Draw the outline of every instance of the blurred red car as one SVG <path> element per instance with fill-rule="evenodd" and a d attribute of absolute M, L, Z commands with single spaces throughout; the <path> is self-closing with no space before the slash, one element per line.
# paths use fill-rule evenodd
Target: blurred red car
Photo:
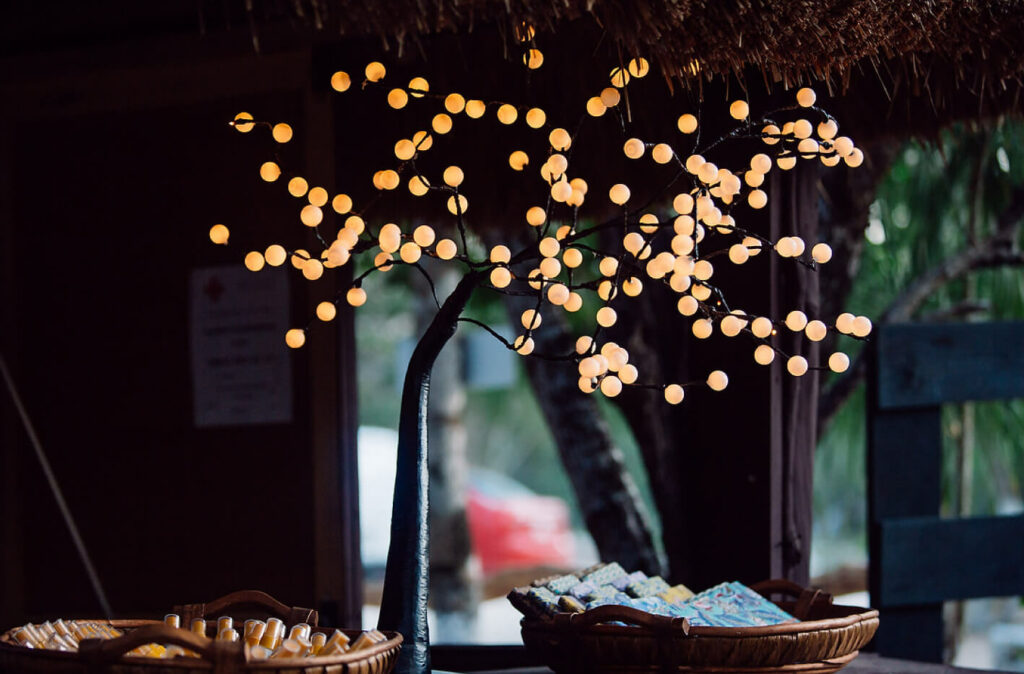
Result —
<path fill-rule="evenodd" d="M 574 542 L 567 505 L 562 498 L 538 495 L 519 482 L 493 470 L 473 467 L 468 474 L 467 515 L 473 552 L 479 560 L 485 576 L 505 570 L 542 566 L 571 569 L 574 558 Z M 370 577 L 380 575 L 385 565 L 389 540 L 391 508 L 398 434 L 390 428 L 360 427 L 358 433 L 361 544 L 364 569 Z"/>
<path fill-rule="evenodd" d="M 546 566 L 568 568 L 572 566 L 574 555 L 574 543 L 567 504 L 562 498 L 537 495 L 519 482 L 492 470 L 474 468 L 470 470 L 467 504 L 467 516 L 473 549 L 480 561 L 483 573 L 487 575 L 510 569 Z"/>

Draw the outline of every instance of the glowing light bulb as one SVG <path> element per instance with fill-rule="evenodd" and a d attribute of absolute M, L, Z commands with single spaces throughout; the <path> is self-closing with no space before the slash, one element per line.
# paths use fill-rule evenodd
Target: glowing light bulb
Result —
<path fill-rule="evenodd" d="M 772 334 L 773 326 L 771 320 L 765 317 L 758 317 L 753 320 L 751 324 L 751 331 L 757 338 L 767 338 Z"/>
<path fill-rule="evenodd" d="M 555 150 L 560 151 L 567 150 L 571 145 L 572 140 L 570 134 L 563 128 L 554 128 L 549 135 L 549 143 Z"/>
<path fill-rule="evenodd" d="M 863 338 L 868 336 L 872 330 L 872 322 L 865 316 L 858 316 L 852 320 L 852 329 L 851 331 L 854 336 Z"/>
<path fill-rule="evenodd" d="M 840 373 L 844 372 L 849 368 L 850 360 L 846 354 L 841 352 L 836 352 L 831 354 L 828 361 L 829 368 L 836 373 Z"/>
<path fill-rule="evenodd" d="M 615 310 L 610 307 L 606 306 L 598 310 L 596 314 L 596 319 L 599 325 L 606 328 L 610 327 L 616 323 L 617 317 Z"/>
<path fill-rule="evenodd" d="M 532 108 L 527 111 L 525 118 L 526 123 L 530 128 L 537 129 L 543 127 L 546 122 L 546 113 L 540 108 Z"/>
<path fill-rule="evenodd" d="M 267 182 L 274 182 L 281 176 L 281 168 L 274 162 L 266 162 L 261 165 L 260 171 L 260 175 L 263 180 Z"/>
<path fill-rule="evenodd" d="M 544 58 L 542 53 L 540 50 L 531 48 L 527 52 L 522 59 L 529 69 L 534 70 L 539 69 L 543 64 Z"/>
<path fill-rule="evenodd" d="M 633 159 L 638 159 L 645 153 L 645 147 L 644 142 L 637 138 L 631 138 L 624 143 L 623 150 L 626 157 Z"/>
<path fill-rule="evenodd" d="M 697 118 L 692 114 L 687 113 L 682 115 L 678 118 L 677 125 L 678 130 L 685 134 L 690 134 L 697 130 L 698 123 Z"/>
<path fill-rule="evenodd" d="M 713 323 L 707 319 L 701 318 L 694 321 L 691 327 L 692 334 L 699 339 L 707 339 L 713 332 Z"/>
<path fill-rule="evenodd" d="M 386 272 L 393 268 L 393 257 L 391 254 L 384 252 L 379 252 L 374 259 L 374 267 L 381 272 Z"/>
<path fill-rule="evenodd" d="M 512 105 L 507 103 L 500 106 L 497 111 L 497 117 L 500 123 L 507 125 L 510 125 L 514 123 L 518 117 L 518 110 Z"/>
<path fill-rule="evenodd" d="M 415 196 L 423 196 L 429 192 L 429 185 L 422 176 L 414 175 L 409 179 L 408 186 L 409 191 Z"/>
<path fill-rule="evenodd" d="M 788 313 L 785 320 L 786 327 L 794 332 L 798 332 L 804 329 L 808 322 L 806 314 L 799 310 L 794 310 Z"/>
<path fill-rule="evenodd" d="M 813 106 L 816 100 L 816 94 L 813 89 L 805 87 L 798 90 L 796 96 L 797 103 L 802 107 L 809 107 Z"/>
<path fill-rule="evenodd" d="M 559 253 L 561 247 L 558 241 L 553 237 L 545 237 L 539 242 L 538 247 L 541 254 L 545 257 L 553 257 Z"/>
<path fill-rule="evenodd" d="M 591 97 L 586 104 L 587 113 L 593 117 L 599 117 L 605 114 L 607 109 L 600 97 Z"/>
<path fill-rule="evenodd" d="M 304 344 L 306 339 L 304 330 L 298 328 L 288 329 L 285 335 L 285 341 L 288 347 L 295 349 L 301 348 Z"/>
<path fill-rule="evenodd" d="M 735 100 L 730 106 L 729 110 L 730 116 L 737 120 L 745 120 L 749 115 L 749 106 L 747 102 L 743 100 Z"/>
<path fill-rule="evenodd" d="M 539 267 L 542 274 L 547 278 L 554 278 L 561 272 L 561 263 L 555 258 L 545 258 L 540 262 Z"/>
<path fill-rule="evenodd" d="M 529 225 L 536 227 L 542 225 L 546 220 L 546 212 L 544 208 L 537 206 L 535 206 L 528 209 L 526 215 L 526 219 Z"/>
<path fill-rule="evenodd" d="M 359 215 L 351 215 L 345 219 L 344 229 L 350 231 L 357 236 L 361 234 L 365 231 L 365 222 Z M 340 232 L 339 237 L 340 239 Z"/>
<path fill-rule="evenodd" d="M 280 266 L 287 260 L 287 252 L 284 247 L 278 244 L 272 244 L 265 249 L 264 256 L 267 263 L 268 264 L 275 267 Z"/>
<path fill-rule="evenodd" d="M 263 255 L 257 251 L 252 251 L 247 253 L 244 259 L 244 263 L 247 269 L 254 272 L 260 271 L 264 266 L 265 261 Z"/>
<path fill-rule="evenodd" d="M 793 257 L 796 255 L 797 245 L 792 239 L 791 237 L 783 237 L 777 241 L 774 247 L 777 253 L 782 257 Z"/>
<path fill-rule="evenodd" d="M 631 59 L 627 67 L 630 75 L 639 79 L 645 77 L 648 73 L 650 69 L 649 62 L 644 58 L 641 57 L 637 58 Z"/>
<path fill-rule="evenodd" d="M 665 164 L 672 160 L 674 153 L 671 147 L 668 144 L 660 143 L 655 145 L 651 154 L 652 158 L 656 163 Z"/>
<path fill-rule="evenodd" d="M 486 112 L 486 105 L 483 100 L 471 99 L 466 102 L 464 110 L 467 116 L 476 119 L 483 117 Z"/>
<path fill-rule="evenodd" d="M 695 298 L 689 295 L 681 297 L 677 304 L 677 309 L 679 313 L 685 316 L 691 316 L 695 314 L 699 308 L 699 303 Z"/>
<path fill-rule="evenodd" d="M 529 158 L 527 154 L 520 150 L 512 152 L 509 157 L 509 164 L 512 169 L 518 171 L 522 171 L 529 163 Z"/>
<path fill-rule="evenodd" d="M 353 287 L 348 290 L 346 294 L 346 300 L 351 306 L 356 307 L 362 306 L 367 301 L 367 294 L 365 290 L 359 287 Z"/>
<path fill-rule="evenodd" d="M 309 253 L 303 249 L 296 249 L 291 256 L 291 263 L 294 268 L 300 271 L 307 260 L 310 259 Z"/>
<path fill-rule="evenodd" d="M 249 133 L 254 127 L 254 118 L 250 113 L 244 112 L 239 112 L 234 118 L 231 124 L 236 130 L 242 133 Z"/>
<path fill-rule="evenodd" d="M 807 337 L 812 341 L 818 342 L 824 339 L 827 334 L 827 327 L 821 320 L 813 320 L 808 322 L 804 330 Z"/>
<path fill-rule="evenodd" d="M 849 154 L 844 157 L 844 161 L 849 167 L 854 168 L 858 167 L 863 163 L 864 157 L 862 150 L 858 148 L 854 148 Z"/>
<path fill-rule="evenodd" d="M 435 247 L 435 251 L 438 257 L 443 260 L 451 260 L 457 255 L 457 245 L 453 240 L 446 238 L 440 240 Z"/>
<path fill-rule="evenodd" d="M 499 244 L 491 248 L 489 259 L 493 263 L 507 264 L 511 258 L 511 251 L 507 246 Z"/>
<path fill-rule="evenodd" d="M 724 371 L 716 370 L 709 374 L 707 381 L 707 385 L 713 390 L 717 392 L 723 391 L 728 385 L 728 377 Z"/>
<path fill-rule="evenodd" d="M 818 124 L 817 129 L 818 136 L 823 140 L 830 140 L 834 138 L 838 131 L 838 126 L 834 119 L 828 119 Z"/>
<path fill-rule="evenodd" d="M 386 69 L 382 63 L 375 61 L 367 65 L 364 72 L 367 80 L 371 82 L 377 82 L 384 78 L 386 74 Z"/>
<path fill-rule="evenodd" d="M 556 202 L 563 203 L 567 201 L 572 194 L 572 189 L 567 180 L 562 175 L 562 179 L 556 182 L 551 186 L 550 191 L 551 196 Z"/>
<path fill-rule="evenodd" d="M 453 165 L 446 168 L 443 174 L 443 179 L 446 184 L 453 187 L 457 187 L 462 184 L 464 178 L 464 174 L 461 168 Z"/>
<path fill-rule="evenodd" d="M 300 212 L 300 218 L 303 224 L 310 227 L 314 227 L 320 224 L 323 218 L 323 213 L 320 208 L 311 204 L 307 204 Z"/>
<path fill-rule="evenodd" d="M 832 249 L 827 243 L 819 243 L 812 247 L 811 255 L 814 261 L 820 264 L 824 264 L 830 261 L 832 257 Z"/>
<path fill-rule="evenodd" d="M 852 334 L 853 330 L 853 322 L 855 317 L 852 313 L 844 312 L 839 315 L 836 320 L 835 325 L 838 331 L 844 334 Z"/>
<path fill-rule="evenodd" d="M 715 271 L 710 261 L 706 260 L 700 260 L 694 263 L 693 276 L 702 281 L 710 279 Z"/>
<path fill-rule="evenodd" d="M 505 267 L 496 267 L 490 271 L 489 278 L 492 286 L 499 289 L 507 287 L 511 281 L 511 272 Z"/>
<path fill-rule="evenodd" d="M 723 334 L 728 337 L 735 337 L 741 332 L 745 322 L 740 318 L 734 315 L 724 316 L 719 325 L 720 329 Z"/>
<path fill-rule="evenodd" d="M 754 358 L 757 363 L 761 365 L 768 365 L 774 361 L 775 355 L 775 351 L 769 346 L 765 344 L 761 344 L 754 350 Z"/>
<path fill-rule="evenodd" d="M 398 88 L 393 88 L 388 94 L 387 99 L 388 105 L 394 109 L 402 109 L 407 105 L 409 97 L 405 90 Z"/>
<path fill-rule="evenodd" d="M 351 198 L 345 194 L 337 194 L 332 201 L 332 207 L 335 212 L 339 214 L 344 214 L 349 212 L 353 205 Z"/>
<path fill-rule="evenodd" d="M 841 157 L 845 157 L 852 153 L 855 148 L 852 140 L 846 136 L 842 136 L 835 139 L 833 146 L 835 150 Z"/>
<path fill-rule="evenodd" d="M 303 177 L 294 177 L 288 182 L 287 189 L 290 194 L 295 197 L 301 197 L 305 195 L 308 189 L 308 183 Z"/>
<path fill-rule="evenodd" d="M 302 269 L 303 276 L 308 280 L 313 281 L 317 280 L 322 277 L 324 270 L 324 266 L 320 260 L 310 259 L 303 264 Z"/>
<path fill-rule="evenodd" d="M 402 139 L 397 142 L 394 147 L 394 153 L 397 159 L 404 161 L 410 159 L 415 155 L 416 151 L 415 145 L 408 139 Z"/>
<path fill-rule="evenodd" d="M 618 105 L 621 100 L 621 96 L 618 90 L 611 87 L 607 87 L 601 91 L 599 98 L 604 105 L 608 108 Z"/>
<path fill-rule="evenodd" d="M 684 390 L 679 384 L 671 384 L 666 387 L 664 391 L 664 399 L 670 404 L 675 405 L 681 403 L 684 397 Z"/>
<path fill-rule="evenodd" d="M 611 375 L 607 375 L 602 380 L 600 385 L 601 391 L 604 395 L 610 398 L 618 396 L 621 392 L 623 387 L 621 380 L 617 376 Z"/>
<path fill-rule="evenodd" d="M 569 295 L 569 296 L 564 305 L 564 309 L 569 312 L 577 312 L 582 308 L 583 304 L 582 296 L 572 290 Z"/>
<path fill-rule="evenodd" d="M 337 311 L 336 307 L 333 302 L 323 301 L 317 305 L 316 314 L 321 321 L 328 322 L 332 320 L 336 317 Z"/>
<path fill-rule="evenodd" d="M 622 282 L 622 287 L 623 291 L 627 296 L 634 297 L 638 296 L 642 292 L 643 284 L 639 278 L 635 277 L 630 277 Z"/>
<path fill-rule="evenodd" d="M 351 77 L 346 71 L 336 71 L 331 78 L 331 87 L 336 91 L 343 92 L 349 89 L 351 85 Z"/>
<path fill-rule="evenodd" d="M 517 337 L 513 344 L 515 351 L 521 355 L 525 356 L 529 355 L 534 351 L 535 343 L 533 339 L 525 336 L 525 334 Z"/>
<path fill-rule="evenodd" d="M 808 362 L 803 356 L 796 355 L 789 358 L 786 365 L 788 373 L 797 377 L 804 375 L 808 370 Z"/>
<path fill-rule="evenodd" d="M 230 234 L 229 228 L 222 224 L 215 224 L 209 231 L 209 237 L 212 243 L 219 245 L 227 245 Z"/>
<path fill-rule="evenodd" d="M 447 202 L 447 208 L 452 215 L 459 215 L 460 212 L 465 213 L 468 209 L 468 199 L 463 195 L 459 193 L 457 202 L 454 195 L 450 197 Z"/>
<path fill-rule="evenodd" d="M 425 224 L 417 227 L 413 233 L 413 239 L 417 245 L 424 248 L 433 244 L 436 238 L 436 234 L 433 228 Z"/>
<path fill-rule="evenodd" d="M 750 257 L 750 253 L 746 246 L 741 243 L 730 246 L 728 254 L 730 261 L 737 265 L 745 263 Z"/>
<path fill-rule="evenodd" d="M 612 202 L 618 205 L 623 205 L 630 199 L 630 190 L 625 184 L 614 184 L 609 191 L 609 197 Z"/>
<path fill-rule="evenodd" d="M 422 254 L 421 248 L 414 242 L 409 242 L 403 243 L 399 250 L 399 254 L 402 261 L 408 264 L 413 264 L 419 261 Z"/>
<path fill-rule="evenodd" d="M 588 394 L 592 393 L 596 390 L 595 383 L 593 379 L 594 378 L 580 377 L 578 381 L 578 385 L 581 391 Z"/>
<path fill-rule="evenodd" d="M 762 141 L 768 145 L 773 145 L 779 142 L 780 128 L 772 123 L 762 128 Z"/>
<path fill-rule="evenodd" d="M 283 144 L 289 142 L 293 136 L 293 131 L 289 124 L 283 123 L 278 123 L 272 127 L 272 136 L 275 141 Z"/>
<path fill-rule="evenodd" d="M 582 355 L 591 351 L 593 344 L 593 339 L 589 336 L 581 336 L 576 340 L 575 347 L 576 353 Z"/>
<path fill-rule="evenodd" d="M 549 286 L 547 293 L 548 301 L 557 306 L 562 306 L 570 299 L 570 292 L 567 286 L 561 283 L 556 283 Z"/>
<path fill-rule="evenodd" d="M 619 88 L 625 87 L 629 83 L 630 76 L 627 70 L 622 68 L 616 67 L 610 73 L 610 81 L 613 86 Z"/>
<path fill-rule="evenodd" d="M 445 109 L 452 114 L 458 114 L 464 110 L 466 105 L 466 101 L 464 97 L 457 93 L 452 93 L 445 97 L 444 103 Z"/>
<path fill-rule="evenodd" d="M 308 191 L 307 197 L 311 205 L 318 207 L 323 207 L 327 202 L 329 196 L 326 190 L 321 187 L 315 187 Z"/>

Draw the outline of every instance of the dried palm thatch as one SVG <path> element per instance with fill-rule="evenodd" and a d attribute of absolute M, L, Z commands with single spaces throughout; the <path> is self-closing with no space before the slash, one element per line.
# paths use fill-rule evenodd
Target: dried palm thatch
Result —
<path fill-rule="evenodd" d="M 787 88 L 798 83 L 821 82 L 833 93 L 845 93 L 859 80 L 870 79 L 891 100 L 904 93 L 921 98 L 938 113 L 962 108 L 984 114 L 1017 109 L 1024 67 L 1024 3 L 1012 0 L 561 0 L 555 2 L 535 0 L 376 0 L 367 3 L 342 0 L 292 0 L 288 9 L 326 33 L 378 37 L 399 51 L 421 48 L 428 36 L 444 33 L 465 33 L 496 24 L 513 41 L 508 28 L 525 22 L 535 27 L 541 41 L 567 35 L 567 29 L 581 24 L 599 27 L 607 44 L 625 60 L 638 54 L 650 59 L 670 82 L 685 89 L 716 77 L 731 76 L 746 84 L 755 76 L 770 86 Z M 693 63 L 699 63 L 701 78 L 692 77 Z"/>

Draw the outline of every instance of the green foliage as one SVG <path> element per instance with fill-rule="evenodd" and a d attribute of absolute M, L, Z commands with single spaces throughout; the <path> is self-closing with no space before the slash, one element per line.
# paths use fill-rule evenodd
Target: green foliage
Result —
<path fill-rule="evenodd" d="M 909 142 L 879 187 L 870 213 L 869 236 L 845 310 L 877 318 L 906 286 L 930 268 L 969 245 L 972 227 L 974 240 L 982 240 L 992 233 L 998 216 L 1008 204 L 1012 188 L 1024 184 L 1024 123 L 1006 121 L 993 129 L 979 130 L 956 127 L 943 134 L 937 144 Z M 838 540 L 864 540 L 865 464 L 864 396 L 862 387 L 836 416 L 819 444 L 815 470 L 816 538 L 825 547 Z M 1024 469 L 1024 399 L 974 405 L 975 433 L 971 513 L 995 512 L 1000 502 L 1020 500 Z M 1024 274 L 1018 266 L 979 270 L 938 289 L 927 301 L 914 320 L 938 316 L 967 300 L 981 304 L 985 310 L 969 316 L 973 320 L 1008 320 L 1024 318 Z M 959 472 L 956 448 L 963 426 L 962 406 L 949 406 L 943 415 L 945 433 L 944 500 L 948 509 L 953 500 Z M 852 354 L 860 345 L 845 337 L 838 347 Z"/>

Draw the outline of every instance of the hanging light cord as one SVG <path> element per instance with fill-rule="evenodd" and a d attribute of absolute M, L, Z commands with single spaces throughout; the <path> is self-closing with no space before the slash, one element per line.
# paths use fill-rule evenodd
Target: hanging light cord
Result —
<path fill-rule="evenodd" d="M 4 357 L 0 353 L 0 368 L 7 386 L 55 499 L 73 540 L 105 617 L 110 620 L 113 615 L 107 598 L 80 534 L 37 435 L 12 378 Z"/>

